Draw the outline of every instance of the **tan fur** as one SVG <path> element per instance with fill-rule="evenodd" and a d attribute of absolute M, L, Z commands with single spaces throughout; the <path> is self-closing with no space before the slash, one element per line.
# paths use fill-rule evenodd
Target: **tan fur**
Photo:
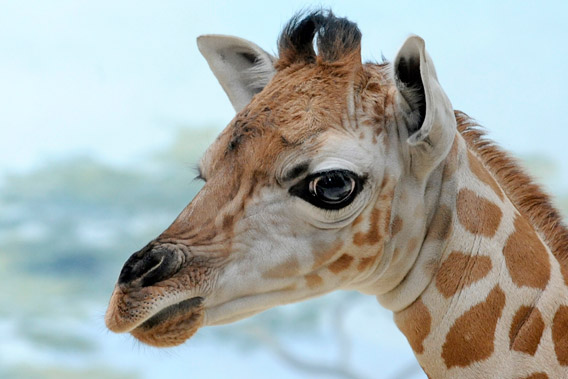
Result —
<path fill-rule="evenodd" d="M 268 278 L 283 278 L 292 276 L 297 275 L 300 270 L 300 265 L 296 257 L 292 256 L 285 261 L 268 271 L 263 274 L 263 277 Z"/>
<path fill-rule="evenodd" d="M 463 112 L 456 111 L 456 119 L 458 123 L 458 130 L 472 150 L 480 157 L 484 165 L 496 179 L 509 198 L 517 208 L 544 237 L 555 256 L 563 267 L 568 266 L 568 231 L 559 212 L 554 207 L 548 195 L 530 178 L 516 161 L 492 142 L 486 138 L 482 129 Z"/>
<path fill-rule="evenodd" d="M 358 264 L 357 269 L 359 271 L 364 271 L 377 260 L 377 255 L 373 255 L 375 256 L 368 257 L 364 257 L 360 259 Z"/>
<path fill-rule="evenodd" d="M 343 241 L 337 240 L 332 246 L 326 250 L 322 251 L 318 248 L 319 249 L 314 249 L 314 263 L 312 267 L 314 270 L 319 268 L 326 263 L 340 252 L 343 245 Z"/>
<path fill-rule="evenodd" d="M 446 240 L 451 233 L 452 227 L 453 216 L 451 211 L 449 207 L 445 205 L 441 205 L 433 219 L 428 230 L 426 239 L 433 239 L 441 241 Z"/>
<path fill-rule="evenodd" d="M 394 319 L 395 322 L 399 328 L 406 336 L 412 348 L 417 354 L 421 354 L 424 350 L 423 341 L 430 333 L 431 324 L 432 320 L 428 309 L 420 299 L 419 299 L 403 311 L 395 314 Z"/>
<path fill-rule="evenodd" d="M 459 136 L 456 135 L 453 142 L 450 150 L 446 158 L 444 167 L 443 176 L 443 181 L 447 181 L 453 176 L 456 171 L 458 167 L 458 150 Z"/>
<path fill-rule="evenodd" d="M 482 165 L 478 158 L 474 156 L 472 152 L 468 150 L 468 160 L 470 169 L 473 174 L 480 180 L 491 187 L 491 188 L 498 196 L 502 200 L 504 196 L 502 191 L 494 179 Z"/>

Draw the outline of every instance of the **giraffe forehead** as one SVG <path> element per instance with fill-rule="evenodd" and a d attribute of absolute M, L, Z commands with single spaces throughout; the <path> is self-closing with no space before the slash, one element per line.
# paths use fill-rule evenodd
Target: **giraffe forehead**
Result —
<path fill-rule="evenodd" d="M 262 164 L 264 170 L 269 170 L 269 164 L 275 162 L 280 154 L 288 150 L 296 152 L 309 149 L 318 143 L 325 143 L 325 139 L 317 137 L 329 130 L 344 130 L 347 125 L 353 126 L 351 122 L 344 121 L 354 118 L 353 109 L 349 106 L 354 100 L 354 96 L 387 93 L 389 86 L 383 71 L 370 66 L 357 73 L 331 65 L 294 65 L 278 72 L 263 90 L 234 118 L 207 152 L 202 161 L 202 167 L 214 169 L 219 163 L 227 161 L 234 163 L 249 163 Z"/>
<path fill-rule="evenodd" d="M 242 182 L 244 177 L 264 177 L 263 183 L 276 178 L 283 156 L 294 155 L 298 157 L 304 156 L 308 146 L 312 145 L 318 133 L 307 134 L 305 140 L 300 142 L 291 142 L 276 128 L 265 128 L 261 125 L 252 124 L 247 126 L 231 125 L 226 128 L 218 139 L 208 150 L 202 159 L 201 165 L 206 174 L 207 179 L 223 175 L 228 172 L 233 173 L 231 182 L 237 185 Z M 259 185 L 261 181 L 257 181 L 253 184 Z"/>

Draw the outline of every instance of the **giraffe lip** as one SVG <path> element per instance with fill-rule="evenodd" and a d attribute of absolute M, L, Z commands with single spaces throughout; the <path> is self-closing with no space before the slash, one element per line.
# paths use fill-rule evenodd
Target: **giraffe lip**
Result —
<path fill-rule="evenodd" d="M 203 325 L 204 314 L 202 297 L 194 297 L 174 304 L 162 309 L 153 315 L 137 327 L 130 331 L 130 334 L 141 342 L 156 347 L 168 347 L 180 345 L 193 336 L 198 329 Z"/>
<path fill-rule="evenodd" d="M 152 316 L 147 320 L 134 329 L 138 329 L 147 330 L 152 329 L 157 326 L 168 320 L 178 317 L 182 316 L 185 314 L 189 314 L 199 308 L 202 304 L 204 299 L 201 297 L 192 297 L 194 298 L 187 299 L 169 306 L 161 310 Z"/>

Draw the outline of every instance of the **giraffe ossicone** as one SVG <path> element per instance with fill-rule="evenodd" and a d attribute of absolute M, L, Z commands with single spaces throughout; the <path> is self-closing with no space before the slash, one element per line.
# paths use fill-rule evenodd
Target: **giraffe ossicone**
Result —
<path fill-rule="evenodd" d="M 105 318 L 109 330 L 130 333 L 141 341 L 158 347 L 182 344 L 201 327 L 232 322 L 280 305 L 312 298 L 339 289 L 351 289 L 375 296 L 383 306 L 393 311 L 396 324 L 407 337 L 421 366 L 430 377 L 568 377 L 568 231 L 548 198 L 506 153 L 490 142 L 465 114 L 455 111 L 439 83 L 433 63 L 420 36 L 409 36 L 392 63 L 362 63 L 360 50 L 361 34 L 355 24 L 324 10 L 295 16 L 285 27 L 278 41 L 278 57 L 272 56 L 253 43 L 236 37 L 209 35 L 198 38 L 198 46 L 238 113 L 205 153 L 199 165 L 204 187 L 164 232 L 127 260 L 119 276 Z"/>

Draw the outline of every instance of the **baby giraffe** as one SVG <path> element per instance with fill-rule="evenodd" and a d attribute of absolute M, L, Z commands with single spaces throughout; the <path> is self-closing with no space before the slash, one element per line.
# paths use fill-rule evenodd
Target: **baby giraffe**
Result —
<path fill-rule="evenodd" d="M 406 336 L 423 370 L 433 378 L 568 378 L 568 230 L 544 193 L 528 178 L 513 159 L 484 137 L 482 132 L 465 114 L 455 111 L 439 83 L 433 63 L 420 36 L 409 36 L 392 63 L 362 63 L 360 51 L 361 34 L 355 24 L 322 10 L 294 17 L 285 27 L 278 41 L 278 57 L 273 57 L 253 43 L 235 37 L 208 35 L 198 38 L 198 45 L 236 110 L 236 116 L 206 152 L 200 163 L 200 175 L 206 184 L 166 231 L 128 259 L 121 271 L 106 314 L 106 325 L 114 332 L 128 332 L 141 341 L 154 346 L 171 346 L 183 343 L 201 327 L 232 322 L 279 305 L 316 297 L 337 289 L 350 289 L 376 296 L 381 305 L 393 311 L 395 323 Z"/>

